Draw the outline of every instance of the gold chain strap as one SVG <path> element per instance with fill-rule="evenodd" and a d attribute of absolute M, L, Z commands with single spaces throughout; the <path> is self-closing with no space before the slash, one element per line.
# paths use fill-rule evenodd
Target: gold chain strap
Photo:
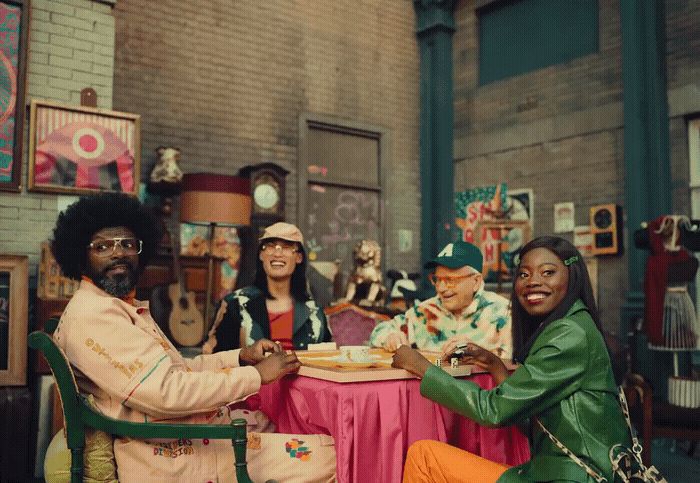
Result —
<path fill-rule="evenodd" d="M 607 479 L 595 471 L 572 452 L 561 442 L 543 425 L 539 419 L 535 419 L 540 428 L 546 433 L 549 438 L 562 452 L 568 456 L 577 464 L 586 471 L 586 473 L 594 479 L 598 483 L 607 482 Z"/>
<path fill-rule="evenodd" d="M 642 462 L 641 456 L 642 448 L 632 428 L 629 412 L 625 395 L 621 385 L 619 388 L 618 400 L 630 432 L 633 444 L 632 451 L 640 470 L 634 476 L 644 481 L 651 481 L 667 483 L 665 479 L 659 474 L 657 469 L 653 466 L 646 468 Z M 560 441 L 543 425 L 539 419 L 536 419 L 537 424 L 547 435 L 552 442 L 565 454 L 569 457 L 582 468 L 598 483 L 607 482 L 607 479 L 595 471 L 572 452 Z M 617 447 L 623 447 L 617 443 L 610 451 L 610 457 L 613 468 L 613 472 L 621 475 L 620 470 L 621 461 L 624 457 L 623 453 L 614 458 L 613 453 Z"/>

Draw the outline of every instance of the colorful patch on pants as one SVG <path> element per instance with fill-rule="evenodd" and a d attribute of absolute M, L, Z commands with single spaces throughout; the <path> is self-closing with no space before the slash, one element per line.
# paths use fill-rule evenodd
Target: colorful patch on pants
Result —
<path fill-rule="evenodd" d="M 312 451 L 306 446 L 304 446 L 304 441 L 293 438 L 292 440 L 285 443 L 285 448 L 287 452 L 290 456 L 290 458 L 294 458 L 299 459 L 302 461 L 309 461 Z"/>

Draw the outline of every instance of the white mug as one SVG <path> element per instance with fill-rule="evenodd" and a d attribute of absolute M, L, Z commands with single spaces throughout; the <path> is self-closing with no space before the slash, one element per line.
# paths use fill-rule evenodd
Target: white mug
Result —
<path fill-rule="evenodd" d="M 346 360 L 352 362 L 365 362 L 369 360 L 369 346 L 341 346 L 340 349 L 341 357 Z"/>

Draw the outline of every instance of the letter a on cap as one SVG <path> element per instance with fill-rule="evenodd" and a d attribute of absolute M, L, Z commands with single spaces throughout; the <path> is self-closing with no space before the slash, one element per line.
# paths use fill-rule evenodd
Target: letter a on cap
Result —
<path fill-rule="evenodd" d="M 449 243 L 437 256 L 438 257 L 449 257 L 453 256 L 453 249 L 454 245 L 453 243 Z"/>

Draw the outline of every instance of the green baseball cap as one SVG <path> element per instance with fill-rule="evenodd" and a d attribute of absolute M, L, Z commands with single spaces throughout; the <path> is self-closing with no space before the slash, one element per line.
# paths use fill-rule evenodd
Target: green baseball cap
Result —
<path fill-rule="evenodd" d="M 424 265 L 424 268 L 429 269 L 439 266 L 444 266 L 451 269 L 460 268 L 464 266 L 470 266 L 481 273 L 483 266 L 483 257 L 479 248 L 471 243 L 460 240 L 447 244 L 435 258 Z"/>

